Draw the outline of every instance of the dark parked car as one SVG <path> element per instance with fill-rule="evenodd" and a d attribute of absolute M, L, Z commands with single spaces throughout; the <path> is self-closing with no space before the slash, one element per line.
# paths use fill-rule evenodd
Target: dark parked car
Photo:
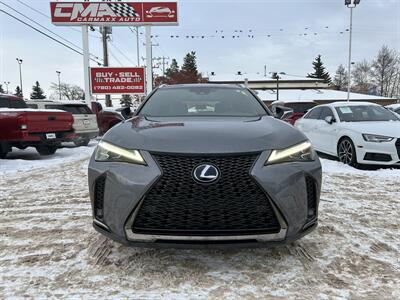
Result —
<path fill-rule="evenodd" d="M 317 103 L 312 101 L 276 101 L 271 104 L 271 110 L 275 113 L 277 117 L 293 125 L 294 125 L 296 121 L 302 117 L 306 112 L 317 105 Z"/>
<path fill-rule="evenodd" d="M 155 245 L 168 247 L 253 246 L 293 241 L 305 235 L 317 226 L 319 200 L 321 184 L 321 166 L 319 160 L 306 137 L 292 126 L 274 118 L 272 114 L 250 90 L 243 87 L 200 84 L 168 86 L 155 90 L 135 113 L 134 117 L 115 126 L 105 134 L 91 159 L 89 167 L 89 185 L 95 229 L 109 237 L 127 245 Z"/>

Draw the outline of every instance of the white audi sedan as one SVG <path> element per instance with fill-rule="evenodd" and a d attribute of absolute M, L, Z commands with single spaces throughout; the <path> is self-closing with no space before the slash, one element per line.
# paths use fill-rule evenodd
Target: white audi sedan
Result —
<path fill-rule="evenodd" d="M 376 104 L 365 102 L 336 102 L 329 104 L 316 106 L 300 119 L 296 122 L 295 126 L 303 132 L 309 139 L 312 143 L 316 151 L 338 157 L 341 162 L 356 167 L 363 164 L 374 165 L 387 165 L 400 166 L 400 119 L 398 115 L 388 109 Z"/>

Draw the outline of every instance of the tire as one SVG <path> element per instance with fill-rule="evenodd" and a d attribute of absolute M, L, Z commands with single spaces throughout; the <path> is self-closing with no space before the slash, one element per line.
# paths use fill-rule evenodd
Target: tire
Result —
<path fill-rule="evenodd" d="M 42 156 L 53 155 L 56 151 L 58 148 L 58 146 L 37 146 L 36 149 L 38 153 Z"/>
<path fill-rule="evenodd" d="M 5 159 L 7 155 L 7 154 L 12 151 L 8 151 L 11 150 L 11 147 L 7 147 L 7 144 L 0 143 L 0 159 Z"/>
<path fill-rule="evenodd" d="M 0 159 L 5 159 L 8 153 L 7 151 L 3 151 L 0 147 Z"/>
<path fill-rule="evenodd" d="M 90 141 L 90 139 L 89 139 L 85 138 L 87 139 L 83 139 L 76 141 L 74 141 L 74 144 L 78 147 L 84 146 L 88 146 L 88 145 Z"/>
<path fill-rule="evenodd" d="M 343 163 L 351 166 L 357 168 L 360 166 L 357 162 L 356 149 L 351 139 L 347 137 L 345 137 L 340 140 L 338 144 L 337 150 L 339 161 Z"/>

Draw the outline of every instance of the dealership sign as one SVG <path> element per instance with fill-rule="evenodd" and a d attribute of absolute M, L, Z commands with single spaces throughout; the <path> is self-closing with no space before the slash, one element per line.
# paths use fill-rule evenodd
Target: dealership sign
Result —
<path fill-rule="evenodd" d="M 91 82 L 91 90 L 93 94 L 145 94 L 145 73 L 144 68 L 126 67 L 121 68 L 103 67 L 97 68 L 90 68 Z"/>
<path fill-rule="evenodd" d="M 51 17 L 53 25 L 64 25 L 75 26 L 86 25 L 109 26 L 120 26 L 161 25 L 178 25 L 178 11 L 177 2 L 50 2 L 51 13 Z"/>

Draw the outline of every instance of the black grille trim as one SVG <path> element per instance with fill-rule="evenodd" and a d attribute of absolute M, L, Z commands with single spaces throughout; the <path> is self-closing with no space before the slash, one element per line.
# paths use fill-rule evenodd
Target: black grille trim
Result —
<path fill-rule="evenodd" d="M 397 139 L 396 144 L 395 143 L 397 151 L 399 157 L 400 159 L 400 139 Z"/>
<path fill-rule="evenodd" d="M 305 179 L 306 183 L 307 197 L 307 218 L 306 223 L 308 223 L 316 219 L 317 215 L 317 191 L 316 184 L 313 178 L 309 176 L 306 176 Z"/>
<path fill-rule="evenodd" d="M 364 160 L 373 161 L 378 161 L 387 162 L 392 161 L 392 156 L 388 154 L 376 153 L 366 153 L 364 157 Z"/>
<path fill-rule="evenodd" d="M 94 189 L 94 212 L 95 218 L 101 221 L 103 220 L 104 216 L 104 196 L 106 180 L 106 175 L 103 175 L 96 179 Z"/>
<path fill-rule="evenodd" d="M 132 227 L 133 232 L 139 234 L 165 235 L 172 236 L 212 236 L 269 234 L 280 232 L 281 227 L 269 198 L 250 174 L 252 168 L 260 153 L 229 155 L 189 155 L 150 153 L 162 169 L 162 176 L 151 188 L 143 200 L 135 216 Z M 209 185 L 203 185 L 195 181 L 192 176 L 192 171 L 196 166 L 204 163 L 213 164 L 221 170 L 221 177 L 216 183 Z"/>

